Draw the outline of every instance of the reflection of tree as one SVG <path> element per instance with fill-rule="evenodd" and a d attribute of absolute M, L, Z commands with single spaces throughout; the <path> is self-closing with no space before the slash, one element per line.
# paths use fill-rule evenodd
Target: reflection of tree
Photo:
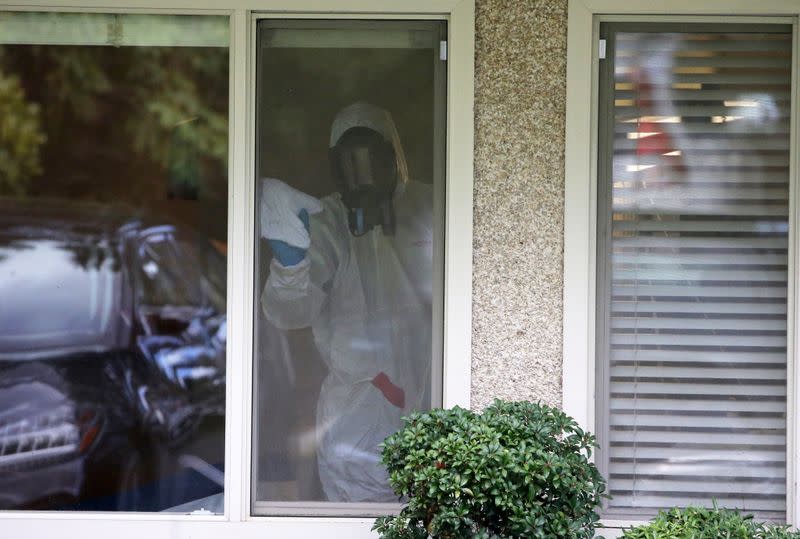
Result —
<path fill-rule="evenodd" d="M 27 164 L 28 175 L 40 174 L 19 188 L 10 188 L 0 177 L 0 195 L 11 194 L 92 199 L 102 201 L 124 200 L 131 204 L 144 204 L 165 197 L 169 175 L 175 175 L 182 182 L 192 182 L 201 193 L 224 193 L 226 178 L 228 82 L 228 51 L 222 48 L 164 47 L 103 47 L 12 45 L 0 49 L 0 71 L 14 74 L 21 82 L 26 100 L 16 105 L 19 109 L 40 107 L 48 139 L 29 137 L 28 146 L 42 153 L 42 171 Z M 28 163 L 12 155 L 11 159 L 0 159 L 0 166 L 9 160 L 18 168 Z M 4 149 L 0 136 L 0 153 Z"/>
<path fill-rule="evenodd" d="M 46 140 L 42 132 L 39 105 L 27 102 L 18 77 L 0 72 L 0 191 L 16 195 L 24 192 L 32 176 L 41 172 L 40 155 L 40 147 Z"/>
<path fill-rule="evenodd" d="M 115 250 L 109 248 L 109 244 L 97 238 L 86 237 L 76 241 L 67 242 L 59 246 L 61 249 L 70 253 L 72 262 L 86 271 L 91 270 L 97 271 L 104 267 L 106 263 L 110 258 L 110 269 L 115 272 L 119 271 L 121 266 L 119 258 Z"/>
<path fill-rule="evenodd" d="M 121 261 L 118 251 L 112 247 L 109 238 L 100 236 L 72 234 L 68 237 L 57 241 L 57 248 L 70 254 L 71 262 L 85 271 L 91 270 L 96 271 L 108 265 L 111 271 L 118 272 L 121 268 Z M 34 238 L 29 237 L 21 238 L 0 235 L 0 262 L 8 258 L 8 252 L 30 250 L 34 249 L 36 241 L 41 241 L 45 237 L 38 236 Z M 60 232 L 54 229 L 51 236 L 56 237 Z M 38 230 L 38 234 L 45 232 L 46 228 Z"/>
<path fill-rule="evenodd" d="M 128 117 L 128 129 L 133 135 L 134 144 L 138 150 L 167 166 L 172 166 L 176 162 L 190 162 L 192 153 L 210 158 L 221 174 L 225 173 L 227 150 L 227 115 L 228 57 L 226 49 L 135 48 L 137 57 L 131 65 L 132 88 L 136 105 L 143 105 L 144 117 Z M 164 138 L 155 136 L 154 132 L 168 135 L 169 142 L 164 145 Z M 155 81 L 142 85 L 140 81 Z"/>

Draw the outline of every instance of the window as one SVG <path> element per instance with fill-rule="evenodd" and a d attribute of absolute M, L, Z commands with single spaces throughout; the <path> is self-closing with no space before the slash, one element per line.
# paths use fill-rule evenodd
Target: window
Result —
<path fill-rule="evenodd" d="M 646 519 L 661 506 L 710 503 L 742 508 L 763 517 L 798 525 L 796 438 L 797 434 L 796 301 L 794 168 L 797 153 L 791 96 L 796 92 L 796 8 L 784 2 L 714 6 L 676 0 L 666 7 L 638 1 L 601 0 L 569 4 L 565 199 L 563 405 L 583 425 L 597 433 L 601 447 L 595 459 L 608 478 L 613 496 L 602 512 L 606 526 L 618 529 Z"/>
<path fill-rule="evenodd" d="M 227 242 L 228 24 L 226 17 L 49 13 L 1 13 L 0 18 L 0 132 L 0 403 L 0 510 L 187 512 L 200 507 L 222 512 L 225 429 L 226 325 L 224 247 Z"/>
<path fill-rule="evenodd" d="M 445 65 L 441 43 L 446 42 L 445 21 L 314 21 L 265 19 L 258 22 L 257 116 L 258 236 L 256 279 L 260 300 L 256 305 L 254 430 L 256 434 L 253 513 L 385 513 L 398 503 L 379 458 L 379 443 L 401 425 L 401 418 L 411 412 L 441 405 L 442 332 L 445 103 Z M 300 224 L 301 238 L 293 241 L 289 227 Z"/>
<path fill-rule="evenodd" d="M 716 503 L 757 513 L 761 518 L 785 519 L 786 483 L 787 288 L 789 215 L 789 122 L 793 34 L 788 26 L 607 24 L 600 26 L 608 55 L 601 65 L 598 185 L 597 431 L 602 445 L 597 459 L 610 484 L 606 515 L 648 516 L 665 507 Z"/>
<path fill-rule="evenodd" d="M 428 265 L 409 267 L 411 289 L 424 297 L 411 348 L 425 353 L 410 370 L 415 382 L 404 387 L 389 370 L 412 363 L 392 362 L 368 381 L 392 407 L 469 406 L 474 7 L 472 0 L 429 0 L 422 5 L 379 0 L 332 2 L 321 13 L 315 0 L 232 0 L 221 7 L 213 0 L 116 1 L 108 14 L 91 2 L 52 0 L 26 10 L 18 6 L 0 9 L 0 94 L 0 153 L 14 148 L 14 159 L 0 159 L 0 390 L 0 493 L 1 528 L 8 537 L 210 538 L 264 536 L 368 538 L 374 514 L 397 508 L 380 497 L 345 500 L 327 495 L 320 485 L 316 445 L 317 396 L 322 380 L 314 328 L 282 329 L 269 323 L 261 299 L 275 249 L 260 233 L 262 177 L 273 177 L 326 203 L 334 191 L 330 170 L 330 133 L 336 111 L 363 100 L 390 112 L 398 135 L 381 149 L 402 147 L 405 159 L 395 165 L 426 194 L 413 199 L 429 224 L 429 236 L 416 238 L 409 248 L 431 256 Z M 339 165 L 351 165 L 357 182 L 386 160 L 364 160 L 356 147 Z M 8 426 L 6 404 L 30 403 L 25 422 Z M 366 213 L 345 223 L 339 242 L 376 220 Z M 85 491 L 84 471 L 103 462 L 92 475 L 95 492 Z M 73 361 L 50 362 L 52 352 L 72 354 Z M 76 395 L 93 397 L 92 406 L 78 406 Z M 286 344 L 292 355 L 273 355 L 274 347 Z M 363 130 L 340 136 L 363 143 Z M 74 487 L 71 497 L 58 494 L 67 483 Z M 311 212 L 309 226 L 316 230 L 320 216 Z M 363 272 L 366 280 L 387 276 L 379 272 Z M 24 504 L 19 497 L 32 494 L 40 500 Z M 407 222 L 396 216 L 398 238 Z M 395 416 L 378 427 L 396 428 Z M 292 359 L 277 366 L 263 359 Z"/>

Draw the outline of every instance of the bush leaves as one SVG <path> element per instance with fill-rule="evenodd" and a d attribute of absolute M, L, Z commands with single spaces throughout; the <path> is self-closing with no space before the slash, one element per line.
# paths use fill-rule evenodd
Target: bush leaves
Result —
<path fill-rule="evenodd" d="M 716 539 L 720 538 L 731 539 L 800 539 L 800 532 L 790 532 L 787 527 L 756 522 L 751 515 L 744 515 L 735 510 L 697 507 L 689 507 L 684 509 L 675 508 L 661 513 L 649 524 L 633 528 L 624 532 L 623 539 Z"/>
<path fill-rule="evenodd" d="M 597 509 L 606 483 L 589 459 L 595 443 L 594 437 L 580 428 L 575 421 L 560 410 L 541 404 L 526 402 L 505 402 L 497 400 L 481 414 L 460 408 L 417 413 L 405 419 L 403 428 L 383 443 L 382 459 L 388 470 L 391 485 L 398 496 L 409 501 L 399 516 L 380 517 L 373 526 L 383 539 L 468 538 L 549 538 L 572 539 L 593 537 L 598 518 Z"/>

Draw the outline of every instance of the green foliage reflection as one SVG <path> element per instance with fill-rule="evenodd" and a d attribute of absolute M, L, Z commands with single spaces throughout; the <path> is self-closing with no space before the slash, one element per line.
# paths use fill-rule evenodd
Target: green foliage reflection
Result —
<path fill-rule="evenodd" d="M 0 52 L 0 196 L 23 195 L 124 202 L 136 205 L 167 197 L 186 198 L 225 197 L 227 144 L 228 84 L 228 50 L 223 48 L 7 45 Z"/>

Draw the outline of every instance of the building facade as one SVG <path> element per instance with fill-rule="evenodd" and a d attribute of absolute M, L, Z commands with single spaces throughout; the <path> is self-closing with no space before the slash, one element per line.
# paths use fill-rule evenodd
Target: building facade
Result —
<path fill-rule="evenodd" d="M 434 406 L 486 407 L 495 398 L 539 401 L 562 408 L 599 437 L 598 461 L 615 499 L 603 509 L 606 538 L 666 507 L 716 501 L 798 526 L 795 337 L 798 6 L 790 0 L 637 2 L 612 0 L 256 1 L 51 0 L 0 5 L 0 91 L 7 94 L 6 123 L 0 118 L 0 146 L 9 164 L 0 180 L 0 289 L 8 299 L 0 318 L 0 397 L 10 411 L 0 458 L 0 525 L 10 536 L 229 537 L 369 537 L 374 516 L 397 508 L 375 484 L 376 442 L 397 426 L 401 412 Z M 397 180 L 377 214 L 348 191 L 346 161 L 377 132 Z M 355 175 L 379 193 L 376 157 L 364 168 Z M 179 222 L 200 233 L 208 253 L 186 238 Z M 59 314 L 26 326 L 43 309 Z M 91 298 L 69 318 L 58 313 Z M 358 241 L 382 231 L 369 250 Z"/>

